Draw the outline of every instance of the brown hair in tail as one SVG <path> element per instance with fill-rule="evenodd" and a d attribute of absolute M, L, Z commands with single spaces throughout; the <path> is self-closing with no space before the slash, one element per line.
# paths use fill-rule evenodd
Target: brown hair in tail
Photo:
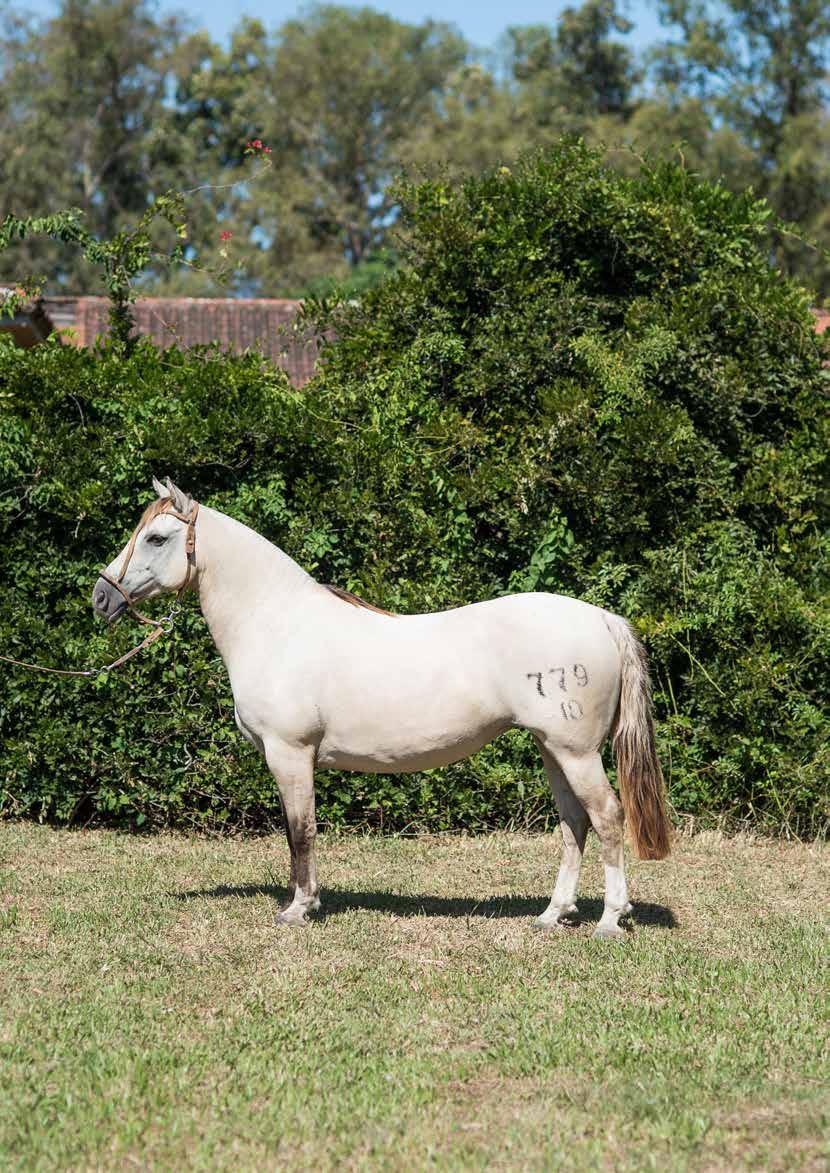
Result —
<path fill-rule="evenodd" d="M 650 684 L 645 650 L 627 622 L 618 616 L 606 612 L 606 622 L 621 654 L 621 692 L 613 729 L 613 749 L 617 768 L 620 796 L 634 846 L 642 859 L 663 859 L 669 854 L 671 842 L 671 823 L 667 813 L 665 783 L 656 752 Z"/>

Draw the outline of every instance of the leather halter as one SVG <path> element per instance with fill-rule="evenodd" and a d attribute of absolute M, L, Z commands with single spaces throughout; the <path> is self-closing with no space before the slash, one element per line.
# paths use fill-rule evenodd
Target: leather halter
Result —
<path fill-rule="evenodd" d="M 159 626 L 157 621 L 137 610 L 136 601 L 122 583 L 128 569 L 142 527 L 141 522 L 133 533 L 127 548 L 126 555 L 117 579 L 112 578 L 102 570 L 98 576 L 119 592 L 125 600 L 127 610 L 142 623 Z M 160 513 L 174 517 L 186 524 L 185 550 L 187 559 L 187 567 L 184 580 L 177 590 L 176 599 L 180 600 L 186 591 L 195 568 L 195 526 L 199 510 L 199 503 L 194 501 L 190 513 L 186 515 L 172 508 L 163 508 Z"/>
<path fill-rule="evenodd" d="M 30 670 L 67 677 L 98 677 L 121 666 L 171 630 L 182 597 L 189 584 L 195 565 L 195 525 L 199 509 L 198 503 L 193 501 L 190 515 L 185 515 L 171 508 L 161 508 L 158 512 L 172 515 L 187 525 L 185 548 L 187 556 L 187 570 L 184 580 L 178 589 L 175 603 L 169 614 L 161 619 L 154 619 L 138 611 L 135 606 L 135 601 L 122 584 L 140 532 L 146 522 L 140 522 L 130 539 L 124 563 L 117 579 L 112 578 L 102 571 L 99 575 L 122 595 L 131 614 L 142 623 L 153 628 L 138 645 L 134 646 L 111 663 L 96 668 L 81 670 L 58 669 L 19 660 L 0 653 L 0 661 Z"/>

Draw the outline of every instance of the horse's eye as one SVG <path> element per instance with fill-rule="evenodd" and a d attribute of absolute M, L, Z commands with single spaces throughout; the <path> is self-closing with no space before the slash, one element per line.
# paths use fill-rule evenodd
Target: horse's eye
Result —
<path fill-rule="evenodd" d="M 158 533 L 155 533 L 147 536 L 147 542 L 156 546 L 164 544 L 166 540 L 166 536 Z"/>

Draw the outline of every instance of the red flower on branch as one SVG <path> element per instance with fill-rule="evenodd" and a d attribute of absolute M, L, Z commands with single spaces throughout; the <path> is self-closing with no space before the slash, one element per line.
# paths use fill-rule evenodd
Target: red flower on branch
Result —
<path fill-rule="evenodd" d="M 271 148 L 263 144 L 262 139 L 256 138 L 255 139 L 247 140 L 245 144 L 245 154 L 255 156 L 261 158 L 265 157 L 271 154 Z"/>
<path fill-rule="evenodd" d="M 225 242 L 232 238 L 233 234 L 232 232 L 227 230 L 223 230 L 220 234 L 220 241 Z"/>

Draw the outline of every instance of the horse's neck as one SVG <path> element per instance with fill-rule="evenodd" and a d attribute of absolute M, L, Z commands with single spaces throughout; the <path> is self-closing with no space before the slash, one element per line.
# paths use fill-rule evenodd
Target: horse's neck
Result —
<path fill-rule="evenodd" d="M 263 623 L 262 603 L 267 603 L 268 620 L 290 629 L 299 610 L 304 606 L 309 593 L 318 589 L 318 584 L 284 552 L 251 529 L 219 512 L 203 506 L 199 511 L 196 539 L 196 555 L 201 608 L 218 649 L 226 661 L 237 645 L 249 638 L 255 638 Z"/>

